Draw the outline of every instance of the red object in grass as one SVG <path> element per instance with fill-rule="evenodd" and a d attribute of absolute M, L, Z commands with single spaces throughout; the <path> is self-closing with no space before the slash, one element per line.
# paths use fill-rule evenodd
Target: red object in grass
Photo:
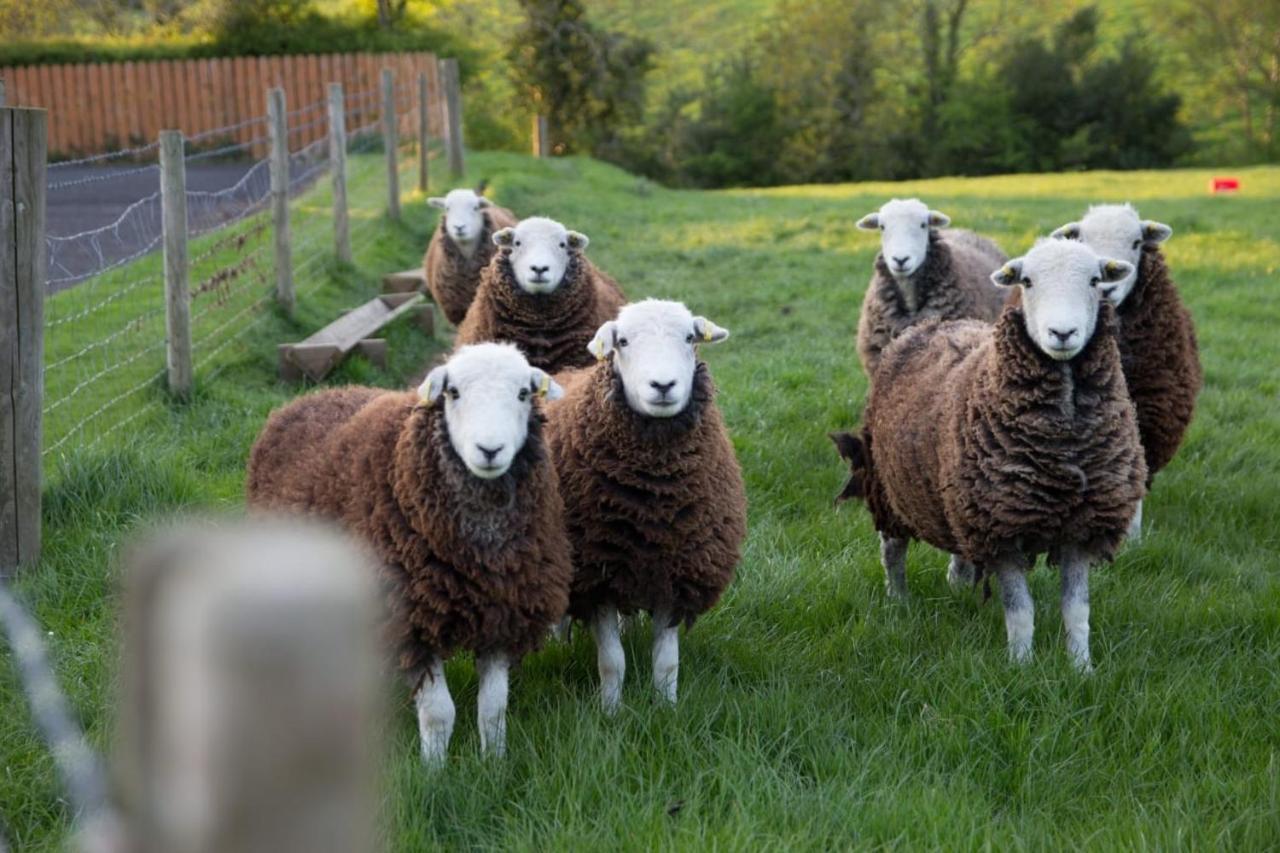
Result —
<path fill-rule="evenodd" d="M 1215 177 L 1211 179 L 1211 193 L 1234 192 L 1240 190 L 1240 182 L 1238 178 L 1232 177 Z"/>

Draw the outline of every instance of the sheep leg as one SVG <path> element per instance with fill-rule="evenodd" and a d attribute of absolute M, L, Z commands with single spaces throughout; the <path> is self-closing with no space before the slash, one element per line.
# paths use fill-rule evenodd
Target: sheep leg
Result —
<path fill-rule="evenodd" d="M 1143 502 L 1140 500 L 1137 505 L 1135 513 L 1132 519 L 1127 532 L 1127 539 L 1132 542 L 1139 542 L 1142 537 L 1142 528 Z"/>
<path fill-rule="evenodd" d="M 952 589 L 959 592 L 972 588 L 975 582 L 975 568 L 972 563 L 952 553 L 949 561 L 947 580 Z"/>
<path fill-rule="evenodd" d="M 1000 567 L 996 572 L 1000 586 L 1008 640 L 1010 658 L 1017 663 L 1029 661 L 1031 657 L 1034 626 L 1034 607 L 1029 591 L 1025 572 L 1018 567 Z"/>
<path fill-rule="evenodd" d="M 611 606 L 602 606 L 592 616 L 592 631 L 597 647 L 597 660 L 601 683 L 601 699 L 604 712 L 610 715 L 616 713 L 620 704 L 622 687 L 625 675 L 625 659 L 620 637 L 619 616 L 617 609 Z"/>
<path fill-rule="evenodd" d="M 478 698 L 478 722 L 482 753 L 502 758 L 505 754 L 506 713 L 508 699 L 509 659 L 505 653 L 497 652 L 477 657 L 477 666 L 480 682 Z"/>
<path fill-rule="evenodd" d="M 678 624 L 673 625 L 670 613 L 663 610 L 653 612 L 653 680 L 655 688 L 666 701 L 674 705 L 677 699 L 677 688 L 679 659 L 678 642 Z"/>
<path fill-rule="evenodd" d="M 419 724 L 421 753 L 424 761 L 430 768 L 444 765 L 455 719 L 455 707 L 446 682 L 443 661 L 438 658 L 432 660 L 415 697 Z"/>
<path fill-rule="evenodd" d="M 880 533 L 881 555 L 886 577 L 886 589 L 889 596 L 893 598 L 903 599 L 907 598 L 906 569 L 906 559 L 908 543 L 905 539 L 896 539 Z"/>
<path fill-rule="evenodd" d="M 1076 552 L 1064 556 L 1060 568 L 1062 588 L 1061 595 L 1061 605 L 1068 651 L 1077 669 L 1086 673 L 1091 671 L 1089 640 L 1090 631 L 1089 620 L 1090 609 L 1088 584 L 1089 566 L 1088 560 Z"/>

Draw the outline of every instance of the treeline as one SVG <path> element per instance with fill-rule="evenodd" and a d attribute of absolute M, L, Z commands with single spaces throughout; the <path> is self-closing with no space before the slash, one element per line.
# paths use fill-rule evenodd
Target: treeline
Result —
<path fill-rule="evenodd" d="M 658 105 L 644 103 L 645 80 L 657 47 L 648 41 L 593 26 L 581 0 L 520 0 L 527 22 L 510 41 L 509 59 L 525 100 L 549 116 L 555 151 L 590 153 L 672 185 L 711 187 L 1082 169 L 1164 168 L 1203 155 L 1186 120 L 1186 98 L 1242 99 L 1237 122 L 1248 136 L 1216 142 L 1211 153 L 1219 162 L 1275 159 L 1277 110 L 1280 105 L 1280 43 L 1257 22 L 1258 10 L 1242 3 L 1236 18 L 1223 21 L 1223 10 L 1238 0 L 1171 0 L 1161 8 L 1166 20 L 1107 32 L 1098 8 L 1084 5 L 1049 26 L 1038 4 L 971 3 L 966 0 L 923 0 L 909 5 L 853 0 L 837 3 L 785 0 L 755 39 L 707 69 L 703 86 L 673 91 Z M 1275 77 L 1234 85 L 1231 63 L 1256 63 Z M 1151 45 L 1181 44 L 1186 52 L 1170 56 Z M 1170 65 L 1196 85 L 1176 88 Z M 1159 42 L 1147 36 L 1157 25 L 1168 28 Z"/>

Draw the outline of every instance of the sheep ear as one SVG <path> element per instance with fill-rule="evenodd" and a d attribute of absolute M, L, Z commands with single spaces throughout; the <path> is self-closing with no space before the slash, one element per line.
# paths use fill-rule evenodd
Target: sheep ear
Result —
<path fill-rule="evenodd" d="M 694 318 L 695 337 L 697 342 L 706 343 L 717 343 L 729 338 L 729 331 L 717 325 L 704 317 L 699 316 Z"/>
<path fill-rule="evenodd" d="M 562 399 L 564 393 L 562 387 L 547 373 L 537 368 L 532 368 L 531 373 L 530 390 L 538 396 L 550 401 Z"/>
<path fill-rule="evenodd" d="M 420 399 L 425 404 L 429 405 L 434 403 L 440 398 L 447 384 L 447 374 L 445 365 L 440 365 L 430 371 L 419 388 Z"/>
<path fill-rule="evenodd" d="M 1103 283 L 1112 283 L 1120 281 L 1127 277 L 1134 269 L 1133 265 L 1128 262 L 1122 260 L 1106 259 L 1102 259 L 1098 262 L 1101 273 L 1101 279 Z"/>
<path fill-rule="evenodd" d="M 495 245 L 504 248 L 510 248 L 514 242 L 514 228 L 510 227 L 505 227 L 493 233 L 492 238 Z"/>
<path fill-rule="evenodd" d="M 1172 234 L 1172 228 L 1165 224 L 1152 220 L 1144 220 L 1142 223 L 1142 238 L 1144 242 L 1155 243 L 1160 243 L 1166 241 Z"/>
<path fill-rule="evenodd" d="M 484 209 L 490 207 L 491 203 L 488 199 L 481 195 L 477 199 L 477 209 Z"/>
<path fill-rule="evenodd" d="M 582 251 L 586 249 L 589 243 L 589 239 L 586 235 L 579 232 L 571 230 L 567 232 L 567 242 L 570 248 L 578 251 Z"/>
<path fill-rule="evenodd" d="M 999 269 L 992 273 L 990 277 L 992 282 L 998 286 L 1007 287 L 1017 284 L 1022 278 L 1023 259 L 1019 258 L 1008 261 Z"/>
<path fill-rule="evenodd" d="M 861 439 L 852 432 L 833 432 L 828 434 L 829 438 L 833 441 L 841 458 L 849 462 L 854 466 L 861 467 L 864 463 L 865 455 Z"/>
<path fill-rule="evenodd" d="M 880 223 L 879 212 L 866 215 L 856 222 L 856 227 L 861 230 L 878 230 Z"/>
<path fill-rule="evenodd" d="M 613 352 L 617 326 L 616 321 L 609 321 L 601 326 L 588 346 L 589 351 L 599 360 L 604 360 Z"/>
<path fill-rule="evenodd" d="M 1054 230 L 1050 236 L 1055 239 L 1061 239 L 1078 240 L 1080 236 L 1080 222 L 1070 222 Z"/>
<path fill-rule="evenodd" d="M 442 197 L 430 197 L 427 201 L 430 206 L 435 208 L 442 209 L 446 209 L 446 200 Z"/>
<path fill-rule="evenodd" d="M 943 228 L 949 225 L 951 221 L 949 217 L 940 211 L 930 210 L 928 220 L 929 226 L 935 228 Z"/>

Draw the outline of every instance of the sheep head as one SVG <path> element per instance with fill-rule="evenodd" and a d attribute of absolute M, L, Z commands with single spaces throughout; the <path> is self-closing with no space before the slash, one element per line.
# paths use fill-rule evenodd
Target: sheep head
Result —
<path fill-rule="evenodd" d="M 545 217 L 532 217 L 522 220 L 517 226 L 500 229 L 493 236 L 494 242 L 509 260 L 516 283 L 523 290 L 531 294 L 551 294 L 561 285 L 573 257 L 587 248 L 589 240 L 584 234 L 567 229 L 560 223 Z"/>
<path fill-rule="evenodd" d="M 444 211 L 443 219 L 447 236 L 468 256 L 474 252 L 485 225 L 483 210 L 491 204 L 487 199 L 469 189 L 455 189 L 443 197 L 430 197 L 427 202 L 432 206 Z"/>
<path fill-rule="evenodd" d="M 1141 220 L 1136 210 L 1129 204 L 1092 205 L 1080 221 L 1069 223 L 1055 230 L 1051 237 L 1081 241 L 1102 256 L 1127 261 L 1135 270 L 1123 280 L 1103 288 L 1103 296 L 1117 306 L 1123 302 L 1136 284 L 1138 267 L 1144 245 L 1154 246 L 1168 239 L 1172 233 L 1170 226 L 1151 220 Z"/>
<path fill-rule="evenodd" d="M 452 447 L 471 473 L 481 479 L 494 479 L 505 474 L 527 439 L 530 414 L 535 398 L 559 399 L 563 393 L 559 385 L 544 371 L 530 366 L 517 347 L 510 344 L 485 343 L 461 347 L 446 363 L 431 370 L 418 390 L 425 405 L 442 405 Z"/>
<path fill-rule="evenodd" d="M 881 253 L 890 272 L 897 279 L 909 278 L 924 262 L 928 253 L 930 229 L 944 227 L 950 223 L 949 217 L 939 211 L 931 210 L 918 199 L 901 200 L 893 199 L 882 206 L 879 211 L 864 216 L 857 224 L 858 229 L 879 231 L 881 235 Z"/>
<path fill-rule="evenodd" d="M 613 369 L 620 378 L 629 407 L 643 416 L 662 418 L 674 417 L 687 407 L 693 389 L 698 344 L 722 342 L 730 333 L 704 317 L 695 316 L 680 302 L 648 299 L 622 307 L 617 318 L 602 325 L 589 345 L 590 351 L 600 359 L 611 359 Z"/>

